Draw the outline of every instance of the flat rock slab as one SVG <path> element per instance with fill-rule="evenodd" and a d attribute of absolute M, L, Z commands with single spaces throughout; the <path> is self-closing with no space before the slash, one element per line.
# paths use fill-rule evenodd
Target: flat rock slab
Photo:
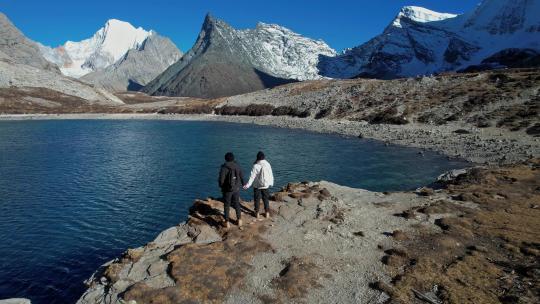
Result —
<path fill-rule="evenodd" d="M 291 302 L 322 303 L 332 302 L 349 303 L 365 302 L 381 297 L 381 293 L 368 287 L 370 282 L 385 276 L 384 267 L 380 260 L 384 253 L 379 249 L 380 245 L 388 246 L 397 239 L 384 235 L 386 231 L 407 231 L 407 226 L 416 222 L 392 215 L 412 206 L 420 205 L 430 198 L 419 196 L 413 193 L 397 193 L 391 195 L 344 187 L 325 182 L 317 183 L 306 183 L 289 184 L 271 198 L 271 219 L 264 218 L 257 220 L 254 216 L 252 202 L 242 202 L 242 218 L 245 224 L 240 230 L 236 224 L 235 213 L 231 212 L 231 228 L 223 228 L 223 202 L 214 199 L 196 200 L 190 210 L 190 214 L 186 223 L 163 231 L 154 241 L 143 247 L 129 250 L 120 258 L 107 266 L 104 280 L 97 274 L 89 289 L 78 302 L 82 304 L 113 303 L 119 300 L 137 303 L 287 303 Z M 362 237 L 355 235 L 359 231 L 363 231 Z"/>

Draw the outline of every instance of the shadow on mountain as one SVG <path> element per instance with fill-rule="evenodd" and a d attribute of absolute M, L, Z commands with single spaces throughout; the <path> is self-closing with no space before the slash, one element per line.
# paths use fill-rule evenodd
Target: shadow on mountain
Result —
<path fill-rule="evenodd" d="M 144 86 L 136 82 L 131 79 L 128 79 L 128 83 L 127 90 L 130 91 L 140 91 Z"/>
<path fill-rule="evenodd" d="M 166 82 L 159 84 L 159 88 L 151 95 L 179 96 L 185 97 L 208 98 L 218 98 L 242 94 L 273 87 L 293 82 L 297 80 L 279 78 L 256 69 L 248 62 L 231 54 L 220 52 L 210 51 L 201 56 L 194 58 L 179 71 L 169 78 Z"/>
<path fill-rule="evenodd" d="M 321 76 L 337 79 L 355 79 L 359 78 L 368 79 L 380 79 L 389 80 L 403 77 L 398 74 L 398 62 L 402 62 L 404 59 L 402 55 L 381 52 L 373 54 L 369 63 L 364 65 L 361 65 L 357 62 L 360 55 L 352 53 L 355 51 L 351 51 L 347 53 L 333 57 L 324 55 L 319 55 L 319 60 L 317 67 Z"/>
<path fill-rule="evenodd" d="M 318 57 L 317 69 L 319 70 L 319 75 L 324 77 L 335 78 L 341 78 L 341 74 L 340 76 L 339 73 L 335 68 L 342 60 L 340 56 L 329 56 L 321 54 L 319 54 Z"/>
<path fill-rule="evenodd" d="M 540 53 L 533 49 L 527 49 L 509 48 L 498 52 L 484 59 L 480 64 L 468 66 L 467 68 L 457 71 L 460 72 L 477 72 L 495 69 L 510 68 L 536 68 L 540 67 Z"/>
<path fill-rule="evenodd" d="M 292 83 L 298 82 L 298 80 L 293 79 L 289 79 L 276 77 L 261 71 L 257 69 L 254 69 L 254 71 L 257 75 L 265 88 L 271 88 L 282 85 Z"/>

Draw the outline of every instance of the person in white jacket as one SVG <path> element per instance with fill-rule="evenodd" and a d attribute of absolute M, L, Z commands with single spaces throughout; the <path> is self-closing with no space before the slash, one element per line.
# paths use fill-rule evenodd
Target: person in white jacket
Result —
<path fill-rule="evenodd" d="M 265 160 L 265 154 L 260 150 L 257 154 L 257 157 L 252 169 L 248 183 L 244 185 L 243 189 L 246 190 L 253 185 L 254 189 L 254 193 L 255 213 L 257 219 L 260 219 L 259 215 L 260 203 L 261 197 L 264 204 L 265 213 L 265 217 L 270 218 L 269 198 L 269 191 L 268 189 L 274 185 L 274 179 L 272 170 L 271 166 L 269 162 Z"/>

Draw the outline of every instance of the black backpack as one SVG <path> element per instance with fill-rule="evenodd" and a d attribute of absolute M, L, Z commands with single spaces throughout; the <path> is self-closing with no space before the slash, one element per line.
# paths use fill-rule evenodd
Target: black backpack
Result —
<path fill-rule="evenodd" d="M 238 188 L 239 183 L 239 179 L 237 175 L 237 170 L 236 170 L 229 168 L 229 171 L 227 175 L 226 184 L 226 188 L 228 188 L 230 190 L 234 190 Z"/>

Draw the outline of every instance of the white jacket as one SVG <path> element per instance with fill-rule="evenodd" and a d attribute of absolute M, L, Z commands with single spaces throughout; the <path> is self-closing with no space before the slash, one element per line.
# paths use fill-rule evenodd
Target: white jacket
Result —
<path fill-rule="evenodd" d="M 272 170 L 271 166 L 269 162 L 265 160 L 260 160 L 253 165 L 250 176 L 249 180 L 246 186 L 248 189 L 252 184 L 254 188 L 263 189 L 267 189 L 274 185 L 274 179 Z"/>

